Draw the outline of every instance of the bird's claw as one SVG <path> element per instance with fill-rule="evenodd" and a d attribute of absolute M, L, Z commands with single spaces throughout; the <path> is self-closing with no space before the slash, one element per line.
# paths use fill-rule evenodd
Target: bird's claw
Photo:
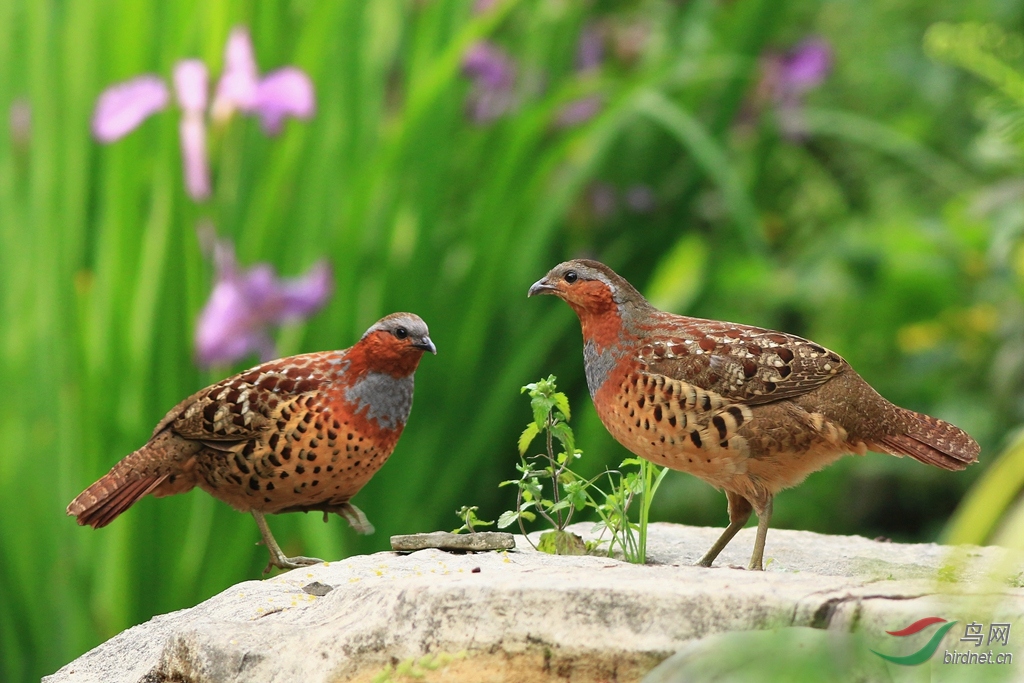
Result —
<path fill-rule="evenodd" d="M 301 556 L 289 557 L 281 556 L 279 557 L 272 557 L 263 571 L 264 575 L 268 574 L 272 568 L 276 567 L 283 570 L 289 570 L 323 563 L 324 561 L 318 558 L 313 558 Z"/>

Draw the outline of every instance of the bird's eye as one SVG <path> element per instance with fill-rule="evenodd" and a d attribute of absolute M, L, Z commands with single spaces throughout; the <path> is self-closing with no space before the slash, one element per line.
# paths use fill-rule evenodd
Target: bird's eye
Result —
<path fill-rule="evenodd" d="M 399 327 L 395 329 L 394 334 L 398 339 L 405 339 L 408 335 L 408 331 L 403 327 Z"/>
<path fill-rule="evenodd" d="M 570 270 L 565 273 L 564 279 L 567 283 L 571 284 L 577 281 L 578 275 L 574 270 Z"/>

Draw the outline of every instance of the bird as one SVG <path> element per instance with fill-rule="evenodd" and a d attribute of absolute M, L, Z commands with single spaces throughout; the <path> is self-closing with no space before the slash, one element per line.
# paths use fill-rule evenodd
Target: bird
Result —
<path fill-rule="evenodd" d="M 340 514 L 358 533 L 369 534 L 374 530 L 363 512 L 349 501 L 390 457 L 409 417 L 413 400 L 414 374 L 424 352 L 438 353 L 422 318 L 410 313 L 393 313 L 374 323 L 350 349 L 310 353 L 269 361 L 209 386 L 180 402 L 157 424 L 148 443 L 116 463 L 109 472 L 82 492 L 67 507 L 67 514 L 76 517 L 78 524 L 101 529 L 146 495 L 161 497 L 186 492 L 197 486 L 240 511 L 252 514 L 271 557 L 264 574 L 272 568 L 291 569 L 323 562 L 319 558 L 285 556 L 266 523 L 265 514 L 317 511 Z"/>
<path fill-rule="evenodd" d="M 692 474 L 727 494 L 729 525 L 697 564 L 707 568 L 755 512 L 759 521 L 749 569 L 760 570 L 775 495 L 847 454 L 864 455 L 868 450 L 911 458 L 947 470 L 962 470 L 977 460 L 981 448 L 968 434 L 950 423 L 891 404 L 873 389 L 839 354 L 801 337 L 764 328 L 679 315 L 656 309 L 625 279 L 597 260 L 581 259 L 560 263 L 529 288 L 528 296 L 553 295 L 565 301 L 578 315 L 582 328 L 585 376 L 594 406 L 607 431 L 625 448 L 653 463 Z"/>

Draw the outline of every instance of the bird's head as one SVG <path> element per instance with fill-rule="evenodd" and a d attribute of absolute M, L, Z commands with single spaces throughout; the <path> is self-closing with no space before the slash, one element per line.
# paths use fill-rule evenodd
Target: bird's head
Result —
<path fill-rule="evenodd" d="M 430 338 L 426 323 L 418 316 L 411 313 L 402 312 L 391 314 L 374 323 L 364 334 L 358 344 L 366 349 L 368 361 L 382 370 L 397 375 L 414 371 L 422 355 L 426 350 L 436 355 L 436 347 Z"/>
<path fill-rule="evenodd" d="M 622 317 L 625 309 L 650 306 L 644 297 L 627 281 L 601 262 L 585 259 L 578 259 L 564 262 L 551 269 L 545 277 L 533 284 L 527 295 L 552 294 L 566 301 L 581 317 L 615 313 Z"/>

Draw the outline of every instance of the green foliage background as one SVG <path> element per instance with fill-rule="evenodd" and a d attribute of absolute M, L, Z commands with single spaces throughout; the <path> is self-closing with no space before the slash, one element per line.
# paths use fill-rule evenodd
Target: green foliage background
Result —
<path fill-rule="evenodd" d="M 271 261 L 283 274 L 297 274 L 323 255 L 333 261 L 338 285 L 329 306 L 307 324 L 280 331 L 281 354 L 349 346 L 372 321 L 393 310 L 412 310 L 425 318 L 440 352 L 421 365 L 412 419 L 391 461 L 356 498 L 378 533 L 358 539 L 339 521 L 293 514 L 270 520 L 286 550 L 331 558 L 385 549 L 389 534 L 452 527 L 460 504 L 477 504 L 487 519 L 511 504 L 497 483 L 514 475 L 517 434 L 530 415 L 518 387 L 552 371 L 573 400 L 577 437 L 594 472 L 625 457 L 599 425 L 585 391 L 576 318 L 557 300 L 526 301 L 527 287 L 560 259 L 583 254 L 607 261 L 661 305 L 679 312 L 784 329 L 814 339 L 844 355 L 885 397 L 950 420 L 969 430 L 983 445 L 982 465 L 958 475 L 879 455 L 846 459 L 777 499 L 773 525 L 908 540 L 935 540 L 958 502 L 1024 416 L 1024 266 L 1020 105 L 942 51 L 925 52 L 924 33 L 938 21 L 1020 26 L 1022 8 L 1012 2 L 805 0 L 577 2 L 558 0 L 507 1 L 482 16 L 455 0 L 104 1 L 4 0 L 0 3 L 0 108 L 29 105 L 32 130 L 0 136 L 0 679 L 35 680 L 124 628 L 258 576 L 266 557 L 252 520 L 199 492 L 164 500 L 146 499 L 105 530 L 80 529 L 62 512 L 70 498 L 146 439 L 154 423 L 182 397 L 238 368 L 197 371 L 190 348 L 194 321 L 211 288 L 211 268 L 197 245 L 196 224 L 207 220 L 236 243 L 241 262 Z M 215 199 L 197 208 L 182 191 L 177 112 L 164 112 L 115 145 L 100 147 L 88 135 L 94 99 L 105 86 L 147 71 L 167 76 L 180 57 L 201 56 L 219 74 L 225 35 L 236 23 L 250 26 L 262 70 L 293 63 L 309 71 L 317 87 L 318 113 L 311 123 L 290 123 L 281 137 L 267 140 L 252 120 L 237 119 L 212 134 Z M 772 109 L 754 96 L 763 54 L 788 49 L 809 34 L 826 38 L 835 50 L 835 72 L 808 99 L 801 139 L 781 138 Z M 504 46 L 519 62 L 521 90 L 516 111 L 484 127 L 467 121 L 460 60 L 470 43 L 486 36 Z M 698 524 L 725 524 L 725 498 L 692 478 L 674 474 L 664 480 L 654 518 Z M 619 189 L 648 184 L 658 200 L 653 213 L 597 215 L 586 198 L 597 180 Z M 582 76 L 572 68 L 579 31 L 592 20 L 602 22 L 612 47 L 600 71 Z M 604 98 L 603 112 L 583 126 L 559 129 L 553 122 L 564 103 L 594 91 Z M 1007 47 L 998 57 L 1018 72 L 1022 55 Z"/>

